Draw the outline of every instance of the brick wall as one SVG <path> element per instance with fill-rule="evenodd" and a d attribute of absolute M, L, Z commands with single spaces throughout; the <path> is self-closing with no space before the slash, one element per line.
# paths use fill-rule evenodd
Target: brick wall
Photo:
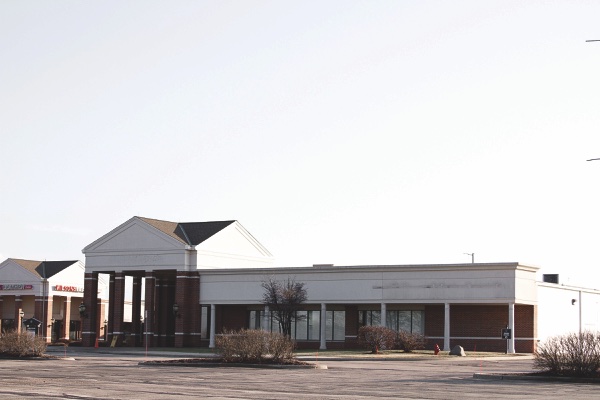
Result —
<path fill-rule="evenodd" d="M 175 302 L 180 306 L 180 315 L 176 318 L 175 343 L 175 347 L 195 346 L 199 346 L 200 336 L 200 316 L 201 312 L 199 302 L 199 274 L 195 272 L 178 271 L 176 281 Z"/>
<path fill-rule="evenodd" d="M 439 305 L 429 305 L 425 306 L 425 325 L 424 332 L 425 336 L 444 336 L 444 316 L 445 310 L 443 304 Z"/>
<path fill-rule="evenodd" d="M 357 338 L 359 326 L 358 313 L 358 306 L 348 305 L 345 308 L 345 333 L 346 337 L 344 343 L 340 343 L 334 342 L 335 343 L 327 342 L 327 348 L 332 348 L 345 348 L 351 349 L 359 347 L 358 346 Z"/>
<path fill-rule="evenodd" d="M 91 347 L 95 345 L 97 328 L 96 324 L 97 318 L 97 310 L 95 306 L 98 300 L 98 273 L 85 273 L 84 290 L 84 296 L 83 303 L 86 307 L 85 316 L 82 320 L 82 345 L 86 347 Z"/>
<path fill-rule="evenodd" d="M 451 305 L 450 312 L 450 347 L 460 345 L 467 351 L 496 351 L 501 352 L 506 351 L 506 341 L 500 338 L 502 328 L 506 327 L 508 320 L 508 305 Z M 533 352 L 535 348 L 535 338 L 537 333 L 536 322 L 536 310 L 534 306 L 528 305 L 515 305 L 515 352 Z M 444 337 L 444 305 L 431 305 L 425 307 L 425 337 Z M 428 339 L 426 347 L 432 349 L 436 343 L 441 346 L 444 339 Z M 469 338 L 486 338 L 484 339 L 468 339 Z M 462 337 L 466 339 L 454 339 Z"/>

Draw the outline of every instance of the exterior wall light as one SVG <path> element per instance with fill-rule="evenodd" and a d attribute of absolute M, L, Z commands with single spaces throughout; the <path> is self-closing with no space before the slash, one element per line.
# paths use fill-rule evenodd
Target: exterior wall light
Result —
<path fill-rule="evenodd" d="M 81 318 L 85 318 L 87 317 L 85 313 L 86 309 L 86 307 L 84 303 L 82 302 L 79 306 L 79 310 L 80 316 Z"/>
<path fill-rule="evenodd" d="M 578 301 L 576 299 L 572 299 L 571 302 L 572 305 L 576 305 L 574 304 Z"/>
<path fill-rule="evenodd" d="M 172 310 L 173 308 L 173 313 L 176 317 L 180 317 L 180 314 L 178 313 L 179 309 L 179 305 L 175 302 L 173 305 Z"/>

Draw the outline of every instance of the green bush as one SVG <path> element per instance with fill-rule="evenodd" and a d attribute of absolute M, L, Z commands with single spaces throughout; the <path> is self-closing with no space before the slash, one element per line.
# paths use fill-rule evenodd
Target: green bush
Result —
<path fill-rule="evenodd" d="M 550 338 L 543 343 L 539 345 L 537 350 L 534 354 L 534 368 L 553 375 L 580 377 L 598 377 L 600 369 L 600 333 L 592 332 L 585 332 L 580 334 L 574 333 Z"/>
<path fill-rule="evenodd" d="M 0 336 L 0 354 L 11 357 L 38 357 L 44 355 L 46 350 L 46 342 L 40 337 L 32 335 L 26 332 L 19 333 L 15 330 L 4 333 Z"/>
<path fill-rule="evenodd" d="M 238 331 L 227 331 L 223 334 L 216 337 L 216 348 L 221 357 L 224 362 L 257 363 L 269 362 L 274 363 L 284 363 L 288 362 L 294 358 L 293 352 L 295 345 L 293 341 L 280 333 L 276 333 L 259 330 L 252 330 L 245 329 Z"/>
<path fill-rule="evenodd" d="M 404 331 L 400 331 L 397 335 L 396 343 L 396 347 L 403 350 L 408 353 L 417 350 L 425 348 L 425 337 L 421 334 Z"/>
<path fill-rule="evenodd" d="M 363 326 L 359 328 L 358 335 L 358 343 L 365 348 L 375 354 L 376 354 L 381 350 L 393 349 L 396 340 L 397 332 L 386 327 L 380 326 Z"/>

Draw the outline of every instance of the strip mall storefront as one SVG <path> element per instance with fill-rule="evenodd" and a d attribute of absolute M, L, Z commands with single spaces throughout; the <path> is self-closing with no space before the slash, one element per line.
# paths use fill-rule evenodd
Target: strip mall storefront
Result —
<path fill-rule="evenodd" d="M 76 341 L 81 339 L 81 323 L 78 308 L 83 297 L 83 280 L 84 268 L 82 263 L 78 261 L 40 261 L 16 259 L 9 258 L 0 264 L 0 311 L 1 331 L 15 330 L 19 331 L 26 330 L 42 337 L 48 342 L 62 340 Z"/>
<path fill-rule="evenodd" d="M 272 268 L 272 255 L 236 221 L 181 223 L 134 217 L 84 248 L 86 263 L 84 306 L 97 303 L 97 285 L 104 273 L 110 280 L 107 336 L 114 345 L 183 346 L 214 346 L 216 336 L 225 330 L 245 328 L 275 329 L 269 311 L 261 303 L 263 289 L 261 283 L 271 277 L 283 281 L 291 278 L 306 284 L 308 299 L 302 312 L 302 321 L 296 322 L 293 334 L 301 347 L 332 348 L 355 347 L 358 328 L 362 325 L 379 325 L 425 334 L 431 347 L 436 343 L 446 350 L 458 343 L 469 350 L 523 352 L 534 351 L 539 336 L 537 316 L 538 298 L 537 268 L 516 263 L 367 266 L 344 266 L 320 265 L 298 268 Z M 102 333 L 99 319 L 91 313 L 83 321 L 83 344 L 91 347 Z M 126 340 L 124 309 L 127 293 L 133 293 L 131 301 L 133 331 L 141 333 L 133 340 Z M 511 337 L 502 339 L 502 330 L 509 328 Z"/>

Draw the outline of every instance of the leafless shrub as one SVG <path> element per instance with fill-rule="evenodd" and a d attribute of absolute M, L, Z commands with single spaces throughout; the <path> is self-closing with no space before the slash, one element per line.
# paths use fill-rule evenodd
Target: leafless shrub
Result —
<path fill-rule="evenodd" d="M 15 330 L 4 333 L 0 337 L 0 354 L 11 357 L 38 357 L 44 355 L 46 350 L 46 342 L 40 337 L 29 334 L 31 333 L 23 332 L 19 333 Z"/>
<path fill-rule="evenodd" d="M 421 334 L 404 331 L 400 331 L 397 335 L 396 343 L 396 347 L 403 350 L 408 353 L 417 350 L 425 348 L 425 337 Z"/>
<path fill-rule="evenodd" d="M 293 352 L 295 348 L 295 343 L 285 335 L 277 333 L 269 333 L 269 352 L 273 360 L 280 362 L 292 360 L 294 356 Z"/>
<path fill-rule="evenodd" d="M 600 369 L 600 333 L 592 332 L 587 331 L 580 334 L 574 333 L 550 338 L 540 345 L 534 355 L 534 368 L 554 375 L 584 377 L 598 377 Z"/>
<path fill-rule="evenodd" d="M 257 363 L 268 362 L 279 363 L 283 363 L 293 358 L 294 342 L 280 333 L 268 332 L 260 330 L 250 330 L 245 329 L 238 331 L 227 331 L 222 335 L 217 336 L 216 341 L 216 348 L 221 357 L 224 362 Z"/>
<path fill-rule="evenodd" d="M 358 335 L 358 340 L 359 344 L 372 352 L 373 354 L 377 354 L 381 350 L 393 349 L 396 340 L 397 332 L 386 327 L 380 326 L 363 326 L 359 328 Z"/>

